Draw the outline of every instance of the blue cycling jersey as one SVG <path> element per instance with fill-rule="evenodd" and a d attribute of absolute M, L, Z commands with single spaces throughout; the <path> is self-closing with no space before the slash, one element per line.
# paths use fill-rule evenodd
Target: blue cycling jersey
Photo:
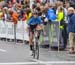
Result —
<path fill-rule="evenodd" d="M 30 18 L 29 22 L 28 20 L 28 25 L 32 25 L 41 24 L 42 22 L 40 17 L 39 16 L 35 18 L 34 17 Z"/>

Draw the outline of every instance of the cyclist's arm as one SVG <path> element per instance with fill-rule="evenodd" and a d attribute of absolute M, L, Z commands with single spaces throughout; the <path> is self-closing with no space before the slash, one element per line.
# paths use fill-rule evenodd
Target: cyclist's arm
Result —
<path fill-rule="evenodd" d="M 39 28 L 39 30 L 43 29 L 43 22 L 39 16 L 38 21 L 37 31 Z"/>
<path fill-rule="evenodd" d="M 43 22 L 39 16 L 38 18 L 38 22 L 39 26 L 41 24 L 43 24 Z"/>

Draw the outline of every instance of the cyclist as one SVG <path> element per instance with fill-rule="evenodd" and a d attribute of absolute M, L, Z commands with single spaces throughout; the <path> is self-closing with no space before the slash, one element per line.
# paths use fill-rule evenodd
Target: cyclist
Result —
<path fill-rule="evenodd" d="M 29 39 L 30 49 L 31 56 L 33 52 L 33 42 L 34 30 L 36 29 L 37 30 L 41 30 L 42 29 L 42 25 L 40 24 L 42 23 L 41 19 L 38 15 L 38 14 L 37 10 L 36 10 L 32 12 L 32 17 L 29 19 L 28 24 L 29 35 Z M 38 33 L 38 39 L 39 37 L 39 33 L 41 32 L 37 31 Z"/>

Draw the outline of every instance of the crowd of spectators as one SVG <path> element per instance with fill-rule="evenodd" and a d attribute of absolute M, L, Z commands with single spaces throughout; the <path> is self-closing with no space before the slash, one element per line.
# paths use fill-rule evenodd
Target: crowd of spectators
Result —
<path fill-rule="evenodd" d="M 64 0 L 59 0 L 61 1 L 55 0 L 33 0 L 29 1 L 31 0 L 7 0 L 3 1 L 2 5 L 0 7 L 0 20 L 2 15 L 4 19 L 8 19 L 10 16 L 9 17 L 6 15 L 9 15 L 9 12 L 12 11 L 13 12 L 18 14 L 19 15 L 18 19 L 21 20 L 19 19 L 25 20 L 26 16 L 28 17 L 28 14 L 30 18 L 31 16 L 31 11 L 36 8 L 39 12 L 39 15 L 43 14 L 41 13 L 44 12 L 42 13 L 46 12 L 45 9 L 46 11 L 46 7 L 47 9 L 49 5 L 50 8 L 53 8 L 55 14 L 57 14 L 56 11 L 62 9 L 63 7 L 64 8 L 66 12 L 64 13 L 67 14 L 67 10 L 66 9 L 71 6 L 71 7 L 75 7 L 75 6 L 74 2 L 70 2 L 70 0 L 65 0 L 65 3 Z M 30 4 L 32 3 L 32 8 L 31 5 Z M 30 2 L 32 1 L 33 1 L 34 2 Z M 31 7 L 31 9 L 29 8 Z M 54 1 L 54 2 L 53 3 L 53 1 Z M 62 3 L 62 1 L 63 1 L 63 2 Z M 12 14 L 12 13 L 11 12 L 11 14 Z M 61 8 L 61 7 L 62 7 L 62 8 Z M 9 11 L 9 10 L 10 10 L 10 11 Z"/>

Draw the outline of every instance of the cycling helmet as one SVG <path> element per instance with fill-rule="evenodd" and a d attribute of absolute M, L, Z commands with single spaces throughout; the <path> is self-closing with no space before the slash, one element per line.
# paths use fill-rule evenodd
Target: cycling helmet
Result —
<path fill-rule="evenodd" d="M 38 14 L 38 12 L 35 8 L 32 12 L 32 14 Z"/>

